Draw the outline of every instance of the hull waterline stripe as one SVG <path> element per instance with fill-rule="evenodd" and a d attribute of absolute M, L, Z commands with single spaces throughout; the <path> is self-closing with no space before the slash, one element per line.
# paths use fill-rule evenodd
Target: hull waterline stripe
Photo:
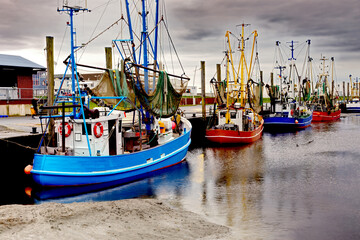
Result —
<path fill-rule="evenodd" d="M 204 136 L 207 138 L 226 138 L 239 139 L 243 139 L 254 138 L 258 136 L 258 135 L 262 133 L 263 129 L 263 126 L 262 129 L 256 134 L 252 136 L 248 137 L 233 137 L 224 135 L 212 136 Z"/>

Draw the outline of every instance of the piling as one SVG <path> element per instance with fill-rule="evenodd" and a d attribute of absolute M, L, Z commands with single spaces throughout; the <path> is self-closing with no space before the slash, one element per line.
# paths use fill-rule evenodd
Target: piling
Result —
<path fill-rule="evenodd" d="M 205 61 L 201 61 L 201 85 L 202 101 L 202 115 L 204 122 L 206 119 L 206 104 L 205 93 L 206 95 L 205 88 Z"/>
<path fill-rule="evenodd" d="M 216 64 L 217 79 L 218 82 L 222 81 L 221 80 L 221 64 Z"/>
<path fill-rule="evenodd" d="M 110 47 L 105 47 L 106 64 L 106 66 L 107 69 L 112 69 L 112 48 Z"/>
<path fill-rule="evenodd" d="M 348 81 L 347 86 L 347 100 L 349 101 L 350 98 L 349 97 L 350 93 L 349 95 L 350 88 L 350 84 Z"/>
<path fill-rule="evenodd" d="M 345 87 L 345 81 L 343 81 L 343 102 L 347 101 L 346 100 L 346 96 Z"/>
<path fill-rule="evenodd" d="M 47 74 L 48 88 L 47 99 L 48 97 L 47 104 L 48 106 L 52 106 L 54 103 L 54 38 L 51 36 L 47 36 L 46 38 L 46 42 L 47 62 Z M 54 119 L 50 118 L 50 123 L 48 128 L 49 136 L 50 137 L 54 135 Z"/>

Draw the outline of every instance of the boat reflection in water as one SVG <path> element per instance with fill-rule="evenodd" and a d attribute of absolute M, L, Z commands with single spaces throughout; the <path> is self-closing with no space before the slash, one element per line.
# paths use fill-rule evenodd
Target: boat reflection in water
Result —
<path fill-rule="evenodd" d="M 156 197 L 158 189 L 165 189 L 170 192 L 176 192 L 180 188 L 186 188 L 189 172 L 189 167 L 187 162 L 183 162 L 179 164 L 166 169 L 163 169 L 147 175 L 142 180 L 136 181 L 126 184 L 120 181 L 116 181 L 100 184 L 81 186 L 50 188 L 43 188 L 41 187 L 35 188 L 31 191 L 31 195 L 35 203 L 41 203 L 49 201 L 63 203 L 98 201 L 108 201 L 133 198 L 146 197 Z"/>
<path fill-rule="evenodd" d="M 183 203 L 186 209 L 199 213 L 205 212 L 207 216 L 211 216 L 212 220 L 218 223 L 237 228 L 246 228 L 247 222 L 249 224 L 261 216 L 261 202 L 263 198 L 264 160 L 262 138 L 260 140 L 250 145 L 246 145 L 238 147 L 228 147 L 210 148 L 198 150 L 198 157 L 200 161 L 189 160 L 191 169 L 200 169 L 191 173 L 191 182 L 193 189 L 197 189 L 197 194 L 193 192 L 192 197 L 197 195 L 202 201 L 195 201 L 189 196 L 187 197 L 183 196 Z M 194 151 L 190 151 L 188 155 L 194 154 Z M 259 218 L 255 223 L 260 221 Z"/>

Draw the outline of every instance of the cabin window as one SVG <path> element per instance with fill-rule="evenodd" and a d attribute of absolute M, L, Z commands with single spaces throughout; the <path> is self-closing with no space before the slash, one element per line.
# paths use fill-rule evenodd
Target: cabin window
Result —
<path fill-rule="evenodd" d="M 236 119 L 236 112 L 230 112 L 230 118 L 232 119 Z"/>
<path fill-rule="evenodd" d="M 79 133 L 75 133 L 75 141 L 81 141 L 81 134 Z"/>
<path fill-rule="evenodd" d="M 92 135 L 92 133 L 91 124 L 89 123 L 86 124 L 88 135 Z M 83 123 L 82 125 L 82 135 L 86 135 L 86 133 L 85 128 Z"/>
<path fill-rule="evenodd" d="M 220 118 L 224 118 L 226 114 L 225 112 L 220 112 Z"/>

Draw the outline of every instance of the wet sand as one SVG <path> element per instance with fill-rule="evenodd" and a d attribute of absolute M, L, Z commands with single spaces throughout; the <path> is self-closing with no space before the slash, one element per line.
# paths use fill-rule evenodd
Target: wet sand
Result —
<path fill-rule="evenodd" d="M 179 209 L 173 208 L 165 202 L 154 199 L 133 199 L 126 200 L 103 202 L 94 202 L 63 204 L 55 203 L 48 203 L 37 205 L 8 205 L 0 206 L 0 239 L 117 239 L 232 239 L 231 230 L 227 227 L 208 222 L 198 215 L 194 213 Z"/>

